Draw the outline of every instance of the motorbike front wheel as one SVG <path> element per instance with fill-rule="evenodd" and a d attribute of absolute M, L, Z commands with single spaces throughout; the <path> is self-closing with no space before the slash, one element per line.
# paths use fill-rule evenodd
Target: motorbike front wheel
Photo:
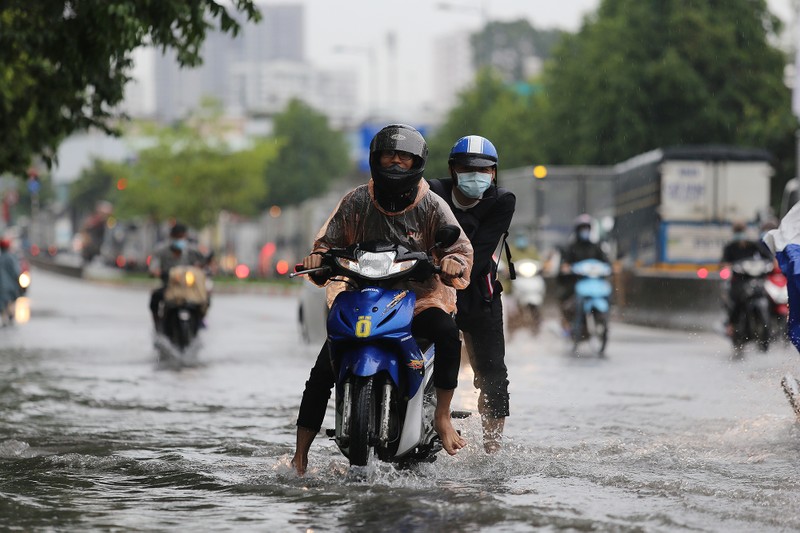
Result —
<path fill-rule="evenodd" d="M 594 326 L 594 330 L 591 334 L 596 344 L 596 349 L 597 353 L 600 357 L 604 357 L 608 338 L 608 317 L 606 313 L 593 309 L 592 311 L 592 315 Z"/>
<path fill-rule="evenodd" d="M 756 306 L 752 317 L 753 321 L 752 327 L 758 342 L 759 349 L 763 352 L 768 352 L 771 339 L 771 321 L 766 310 Z"/>
<path fill-rule="evenodd" d="M 373 381 L 371 377 L 357 377 L 353 383 L 351 420 L 349 445 L 348 449 L 350 464 L 356 466 L 365 466 L 368 462 L 371 438 L 374 433 L 375 423 L 375 407 Z"/>

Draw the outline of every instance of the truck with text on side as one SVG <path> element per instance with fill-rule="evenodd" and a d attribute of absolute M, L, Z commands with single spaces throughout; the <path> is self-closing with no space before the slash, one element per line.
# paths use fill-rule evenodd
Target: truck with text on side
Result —
<path fill-rule="evenodd" d="M 616 165 L 615 194 L 616 223 L 615 227 L 617 250 L 626 265 L 663 270 L 695 270 L 699 267 L 713 268 L 718 264 L 723 246 L 731 239 L 730 223 L 740 220 L 754 225 L 768 213 L 770 204 L 770 182 L 773 172 L 770 154 L 763 150 L 721 145 L 698 145 L 664 148 L 648 152 Z"/>
<path fill-rule="evenodd" d="M 622 269 L 624 294 L 618 295 L 630 317 L 641 323 L 708 329 L 723 311 L 720 302 L 724 282 L 718 268 L 724 246 L 732 237 L 731 222 L 746 221 L 750 226 L 751 238 L 757 238 L 757 222 L 767 215 L 770 205 L 770 181 L 774 172 L 771 155 L 763 150 L 724 145 L 693 145 L 664 148 L 642 154 L 615 166 L 615 216 L 614 235 L 617 253 Z"/>

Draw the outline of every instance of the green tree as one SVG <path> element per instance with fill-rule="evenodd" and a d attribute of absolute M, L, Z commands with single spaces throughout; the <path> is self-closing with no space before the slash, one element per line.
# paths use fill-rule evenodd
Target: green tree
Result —
<path fill-rule="evenodd" d="M 272 144 L 262 141 L 245 151 L 231 151 L 222 139 L 211 133 L 225 131 L 221 125 L 201 113 L 199 121 L 156 130 L 156 144 L 139 152 L 137 160 L 129 164 L 109 164 L 112 175 L 125 179 L 125 188 L 117 194 L 117 214 L 122 218 L 146 215 L 156 220 L 165 220 L 173 217 L 197 228 L 215 224 L 220 211 L 225 210 L 244 215 L 256 215 L 266 193 L 266 185 L 263 179 L 264 168 L 277 152 Z"/>
<path fill-rule="evenodd" d="M 231 12 L 242 12 L 250 21 L 261 18 L 253 0 L 234 0 L 224 3 L 212 0 L 6 0 L 0 6 L 0 138 L 0 170 L 21 173 L 38 154 L 49 165 L 61 140 L 74 131 L 95 127 L 114 133 L 120 114 L 116 106 L 123 100 L 125 84 L 130 80 L 133 50 L 144 45 L 175 49 L 181 65 L 194 66 L 201 62 L 199 51 L 207 32 L 217 24 L 222 31 L 236 35 L 240 27 Z"/>
<path fill-rule="evenodd" d="M 498 150 L 500 169 L 531 165 L 538 161 L 542 154 L 537 142 L 539 134 L 537 110 L 541 105 L 541 97 L 535 94 L 519 93 L 510 85 L 502 80 L 500 76 L 493 68 L 483 68 L 476 78 L 475 84 L 460 94 L 456 105 L 449 113 L 443 125 L 428 139 L 430 155 L 425 174 L 429 179 L 448 176 L 447 157 L 452 146 L 459 137 L 472 134 L 480 135 L 490 140 Z"/>
<path fill-rule="evenodd" d="M 286 109 L 275 117 L 273 137 L 278 147 L 278 155 L 266 168 L 265 177 L 268 187 L 268 193 L 264 207 L 272 205 L 291 205 L 324 193 L 333 181 L 344 176 L 352 170 L 348 144 L 344 134 L 330 128 L 326 117 L 300 100 L 294 99 L 288 105 Z"/>
<path fill-rule="evenodd" d="M 115 165 L 99 159 L 95 159 L 90 167 L 83 170 L 77 180 L 70 184 L 69 188 L 68 201 L 70 208 L 78 215 L 87 214 L 92 211 L 98 202 L 104 200 L 114 202 L 115 198 L 117 179 L 114 174 Z"/>
<path fill-rule="evenodd" d="M 789 156 L 797 123 L 790 110 L 790 93 L 782 80 L 786 57 L 769 42 L 780 30 L 780 21 L 768 12 L 765 0 L 604 0 L 595 16 L 586 20 L 578 34 L 565 36 L 544 72 L 546 101 L 541 122 L 547 133 L 541 139 L 550 162 L 564 164 L 612 164 L 652 149 L 669 145 L 699 143 L 730 143 L 770 149 L 779 159 Z"/>

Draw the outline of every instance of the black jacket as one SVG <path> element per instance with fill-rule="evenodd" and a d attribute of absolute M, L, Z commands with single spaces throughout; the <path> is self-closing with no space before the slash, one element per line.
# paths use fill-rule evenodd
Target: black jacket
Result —
<path fill-rule="evenodd" d="M 512 191 L 493 185 L 486 191 L 478 204 L 466 210 L 456 208 L 452 199 L 453 183 L 451 179 L 428 180 L 432 190 L 447 202 L 472 245 L 474 254 L 470 284 L 467 288 L 458 291 L 457 305 L 459 314 L 468 314 L 491 302 L 495 298 L 499 298 L 502 288 L 497 279 L 497 264 L 492 256 L 508 230 L 515 210 L 516 198 Z"/>

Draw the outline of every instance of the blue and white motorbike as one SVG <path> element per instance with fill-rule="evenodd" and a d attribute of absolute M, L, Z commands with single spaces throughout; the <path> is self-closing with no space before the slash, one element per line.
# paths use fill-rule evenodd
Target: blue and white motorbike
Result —
<path fill-rule="evenodd" d="M 574 290 L 575 302 L 575 311 L 573 323 L 571 329 L 571 336 L 573 343 L 573 352 L 577 352 L 579 344 L 587 340 L 599 356 L 603 357 L 608 338 L 610 304 L 609 300 L 612 293 L 612 286 L 608 279 L 611 275 L 612 269 L 608 263 L 595 259 L 588 259 L 574 263 L 571 272 L 578 277 Z"/>
<path fill-rule="evenodd" d="M 357 243 L 345 249 L 331 249 L 323 255 L 323 266 L 317 269 L 297 270 L 289 276 L 312 274 L 333 280 L 346 280 L 352 290 L 342 292 L 336 297 L 328 315 L 327 330 L 332 363 L 336 377 L 335 397 L 336 413 L 335 429 L 328 433 L 352 465 L 367 465 L 372 449 L 380 460 L 390 462 L 431 460 L 443 446 L 433 426 L 436 398 L 433 384 L 434 348 L 432 344 L 412 337 L 411 326 L 416 299 L 413 291 L 394 288 L 410 280 L 423 281 L 440 271 L 427 252 L 411 252 L 402 246 L 386 242 Z M 456 226 L 446 226 L 437 233 L 437 248 L 447 248 L 457 240 L 461 230 Z"/>

